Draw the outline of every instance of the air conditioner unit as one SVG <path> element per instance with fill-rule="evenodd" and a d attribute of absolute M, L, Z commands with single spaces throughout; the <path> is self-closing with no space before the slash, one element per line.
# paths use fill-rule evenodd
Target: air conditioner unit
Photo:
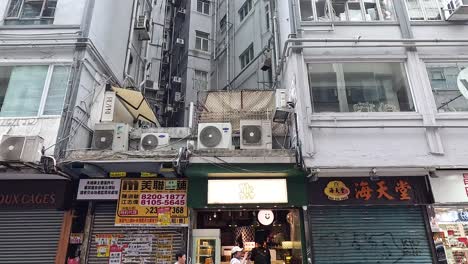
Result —
<path fill-rule="evenodd" d="M 270 120 L 240 120 L 240 149 L 272 149 L 272 124 Z"/>
<path fill-rule="evenodd" d="M 44 139 L 39 136 L 28 136 L 8 135 L 4 135 L 0 144 L 0 160 L 3 161 L 31 162 L 38 162 L 42 155 L 41 151 L 43 146 Z"/>
<path fill-rule="evenodd" d="M 170 139 L 170 137 L 168 133 L 143 133 L 141 137 L 140 144 L 140 149 L 143 150 L 154 150 L 169 145 Z"/>
<path fill-rule="evenodd" d="M 145 89 L 154 90 L 159 90 L 159 88 L 158 83 L 153 81 L 153 80 L 146 79 L 144 85 Z"/>
<path fill-rule="evenodd" d="M 197 149 L 232 149 L 232 128 L 230 123 L 199 123 L 198 126 L 198 145 Z"/>
<path fill-rule="evenodd" d="M 178 76 L 173 76 L 173 79 L 172 79 L 174 83 L 181 83 L 182 82 L 182 78 Z"/>
<path fill-rule="evenodd" d="M 180 45 L 184 45 L 184 39 L 180 38 L 177 38 L 176 40 L 176 44 Z"/>
<path fill-rule="evenodd" d="M 147 16 L 139 16 L 137 22 L 135 26 L 135 29 L 138 34 L 139 41 L 140 40 L 150 40 L 150 34 L 149 36 L 150 26 L 150 22 Z"/>
<path fill-rule="evenodd" d="M 124 151 L 128 151 L 129 129 L 129 125 L 122 123 L 99 123 L 95 125 L 94 133 L 92 141 L 92 149 L 103 150 Z"/>
<path fill-rule="evenodd" d="M 468 21 L 468 0 L 452 0 L 448 2 L 445 15 L 446 15 L 446 20 L 451 21 Z"/>

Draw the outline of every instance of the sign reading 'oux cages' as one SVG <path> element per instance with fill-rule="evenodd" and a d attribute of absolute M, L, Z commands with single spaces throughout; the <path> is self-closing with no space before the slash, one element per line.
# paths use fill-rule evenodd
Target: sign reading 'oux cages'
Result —
<path fill-rule="evenodd" d="M 208 180 L 208 204 L 258 204 L 281 203 L 288 203 L 288 196 L 286 179 L 251 179 L 247 180 Z"/>
<path fill-rule="evenodd" d="M 187 180 L 181 179 L 172 180 L 152 179 L 123 179 L 121 183 L 118 206 L 116 213 L 115 222 L 115 226 L 140 226 L 151 225 L 174 226 L 188 226 L 187 193 Z"/>

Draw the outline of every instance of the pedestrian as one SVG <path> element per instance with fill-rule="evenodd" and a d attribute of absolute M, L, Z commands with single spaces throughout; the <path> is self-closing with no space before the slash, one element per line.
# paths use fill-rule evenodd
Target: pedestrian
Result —
<path fill-rule="evenodd" d="M 231 259 L 230 264 L 246 264 L 250 263 L 248 256 L 250 254 L 246 253 L 244 255 L 243 249 L 238 246 L 236 246 L 231 249 Z"/>
<path fill-rule="evenodd" d="M 183 252 L 177 252 L 175 256 L 176 260 L 175 264 L 185 264 L 186 260 L 186 254 Z"/>
<path fill-rule="evenodd" d="M 263 241 L 259 241 L 256 243 L 256 247 L 251 251 L 250 260 L 254 261 L 255 264 L 271 264 L 271 256 L 268 248 L 266 248 Z"/>

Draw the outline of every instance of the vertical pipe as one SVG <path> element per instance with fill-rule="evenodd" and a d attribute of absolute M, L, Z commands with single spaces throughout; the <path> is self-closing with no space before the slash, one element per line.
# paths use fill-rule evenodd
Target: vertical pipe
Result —
<path fill-rule="evenodd" d="M 227 64 L 226 71 L 227 69 L 226 76 L 226 81 L 227 89 L 230 89 L 229 84 L 230 86 L 230 36 L 229 36 L 231 25 L 230 21 L 230 17 L 229 10 L 230 12 L 229 4 L 230 6 L 230 1 L 226 1 L 227 10 L 226 17 L 226 27 L 227 25 L 226 34 L 226 51 L 227 57 L 226 55 L 227 60 Z"/>
<path fill-rule="evenodd" d="M 128 75 L 129 65 L 129 59 L 131 55 L 131 45 L 133 41 L 134 30 L 135 24 L 135 19 L 137 11 L 138 6 L 137 1 L 138 3 L 138 0 L 134 0 L 132 8 L 133 8 L 130 26 L 129 31 L 129 35 L 127 43 L 127 52 L 125 60 L 124 70 L 124 74 L 123 78 L 126 78 Z"/>

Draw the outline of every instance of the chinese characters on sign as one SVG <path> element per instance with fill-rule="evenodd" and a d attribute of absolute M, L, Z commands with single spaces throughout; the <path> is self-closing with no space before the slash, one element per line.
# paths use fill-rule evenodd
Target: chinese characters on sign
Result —
<path fill-rule="evenodd" d="M 162 180 L 150 179 L 146 180 L 136 179 L 124 179 L 122 181 L 115 223 L 118 226 L 158 225 L 166 225 L 179 226 L 188 224 L 187 202 L 187 181 L 182 179 L 174 180 Z"/>
<path fill-rule="evenodd" d="M 120 186 L 120 180 L 110 179 L 103 180 L 101 179 L 82 179 L 79 184 L 77 198 L 77 200 L 117 200 L 119 192 Z"/>
<path fill-rule="evenodd" d="M 424 203 L 430 200 L 427 196 L 424 177 L 383 177 L 374 181 L 369 178 L 360 177 L 354 178 L 322 178 L 318 181 L 309 183 L 310 192 L 309 197 L 311 204 L 328 204 L 332 202 L 336 204 L 360 204 L 364 203 L 373 204 L 386 204 L 390 203 L 399 204 L 407 204 Z M 465 181 L 468 196 L 468 174 Z"/>

